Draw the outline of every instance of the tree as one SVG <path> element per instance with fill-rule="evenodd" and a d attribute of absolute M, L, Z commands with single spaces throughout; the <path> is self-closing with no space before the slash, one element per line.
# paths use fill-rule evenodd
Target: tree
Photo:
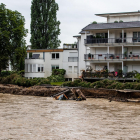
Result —
<path fill-rule="evenodd" d="M 32 45 L 32 49 L 45 49 L 54 48 L 58 48 L 60 44 L 60 40 L 58 39 L 58 35 L 60 35 L 60 31 L 59 27 L 60 23 L 61 22 L 57 21 L 56 13 L 59 8 L 57 3 L 55 3 L 55 0 L 32 0 L 31 13 L 31 38 L 30 40 Z"/>
<path fill-rule="evenodd" d="M 0 75 L 3 68 L 4 69 L 7 67 L 8 63 L 9 59 L 10 60 L 12 65 L 16 63 L 17 64 L 19 64 L 21 62 L 21 58 L 19 59 L 14 60 L 15 56 L 19 56 L 25 57 L 26 52 L 25 45 L 25 41 L 24 37 L 25 37 L 28 31 L 24 28 L 25 22 L 25 20 L 23 16 L 17 11 L 13 11 L 5 8 L 7 7 L 2 3 L 0 5 L 0 41 Z M 21 52 L 20 55 L 19 54 L 19 52 Z M 16 68 L 17 70 L 20 68 Z"/>

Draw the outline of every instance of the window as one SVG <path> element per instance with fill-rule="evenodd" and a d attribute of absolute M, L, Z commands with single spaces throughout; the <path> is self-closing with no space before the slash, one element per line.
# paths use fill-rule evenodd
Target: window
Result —
<path fill-rule="evenodd" d="M 59 53 L 52 53 L 52 59 L 59 59 Z"/>
<path fill-rule="evenodd" d="M 25 72 L 28 72 L 28 64 L 25 64 Z"/>
<path fill-rule="evenodd" d="M 78 73 L 77 72 L 78 67 L 76 66 L 74 66 L 74 73 Z"/>
<path fill-rule="evenodd" d="M 78 57 L 68 57 L 68 62 L 77 62 L 78 61 Z"/>
<path fill-rule="evenodd" d="M 32 72 L 32 64 L 30 64 L 30 72 Z"/>
<path fill-rule="evenodd" d="M 36 64 L 33 64 L 33 72 L 36 72 Z"/>
<path fill-rule="evenodd" d="M 72 78 L 65 78 L 65 81 L 72 81 Z"/>
<path fill-rule="evenodd" d="M 72 66 L 69 66 L 69 73 L 72 73 Z"/>
<path fill-rule="evenodd" d="M 133 42 L 140 42 L 140 32 L 133 32 Z"/>
<path fill-rule="evenodd" d="M 38 64 L 38 72 L 40 72 L 40 64 Z"/>
<path fill-rule="evenodd" d="M 59 69 L 59 65 L 52 65 L 52 70 L 55 69 Z"/>
<path fill-rule="evenodd" d="M 41 68 L 41 72 L 44 72 L 44 65 L 42 63 Z"/>

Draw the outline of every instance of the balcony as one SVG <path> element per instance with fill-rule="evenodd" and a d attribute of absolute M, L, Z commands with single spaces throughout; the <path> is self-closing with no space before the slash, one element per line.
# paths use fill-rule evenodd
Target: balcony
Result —
<path fill-rule="evenodd" d="M 78 57 L 68 57 L 68 62 L 78 62 Z"/>
<path fill-rule="evenodd" d="M 63 44 L 63 49 L 77 49 L 77 44 Z"/>
<path fill-rule="evenodd" d="M 99 80 L 105 79 L 120 80 L 138 80 L 135 78 L 136 74 L 137 73 L 131 72 L 126 73 L 120 72 L 116 72 L 118 73 L 114 72 L 101 71 L 97 71 L 95 72 L 83 72 L 83 78 L 86 79 L 101 79 Z"/>
<path fill-rule="evenodd" d="M 85 41 L 85 45 L 92 44 L 99 44 L 97 45 L 101 44 L 105 45 L 110 44 L 118 44 L 116 45 L 127 44 L 125 45 L 130 44 L 136 45 L 140 44 L 140 38 L 136 37 L 135 38 L 133 37 L 129 37 L 127 38 L 123 38 L 125 39 L 119 38 L 99 38 L 87 39 L 83 40 Z"/>
<path fill-rule="evenodd" d="M 136 60 L 140 61 L 140 54 L 136 53 L 138 54 L 84 54 L 84 59 L 86 60 L 90 60 L 94 61 L 99 60 L 105 60 L 103 61 L 110 60 L 122 60 L 123 58 L 123 61 L 132 60 L 132 61 Z"/>

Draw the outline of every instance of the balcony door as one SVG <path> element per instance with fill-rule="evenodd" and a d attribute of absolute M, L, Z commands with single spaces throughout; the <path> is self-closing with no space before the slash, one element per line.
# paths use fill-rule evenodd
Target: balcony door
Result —
<path fill-rule="evenodd" d="M 133 42 L 140 42 L 140 32 L 133 32 Z"/>

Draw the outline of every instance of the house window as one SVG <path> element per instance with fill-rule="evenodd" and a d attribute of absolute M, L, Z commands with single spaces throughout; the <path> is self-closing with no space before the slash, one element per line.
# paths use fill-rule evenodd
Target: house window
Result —
<path fill-rule="evenodd" d="M 120 38 L 122 38 L 122 33 L 120 33 Z M 124 38 L 126 38 L 126 33 L 124 33 Z"/>
<path fill-rule="evenodd" d="M 33 64 L 33 72 L 36 72 L 36 64 Z"/>
<path fill-rule="evenodd" d="M 32 72 L 32 64 L 30 64 L 30 72 Z"/>
<path fill-rule="evenodd" d="M 133 32 L 133 42 L 140 42 L 140 32 Z"/>
<path fill-rule="evenodd" d="M 72 78 L 65 78 L 65 81 L 72 81 Z"/>
<path fill-rule="evenodd" d="M 41 72 L 44 72 L 44 65 L 42 63 L 41 68 Z"/>
<path fill-rule="evenodd" d="M 28 72 L 28 64 L 25 64 L 25 72 Z"/>
<path fill-rule="evenodd" d="M 74 66 L 74 73 L 78 73 L 77 72 L 78 67 L 76 66 Z"/>
<path fill-rule="evenodd" d="M 38 72 L 40 72 L 40 64 L 38 64 Z"/>
<path fill-rule="evenodd" d="M 59 59 L 59 53 L 52 53 L 52 59 Z"/>
<path fill-rule="evenodd" d="M 55 69 L 59 69 L 59 65 L 52 65 L 52 70 Z"/>
<path fill-rule="evenodd" d="M 69 66 L 69 73 L 72 73 L 72 66 Z"/>

